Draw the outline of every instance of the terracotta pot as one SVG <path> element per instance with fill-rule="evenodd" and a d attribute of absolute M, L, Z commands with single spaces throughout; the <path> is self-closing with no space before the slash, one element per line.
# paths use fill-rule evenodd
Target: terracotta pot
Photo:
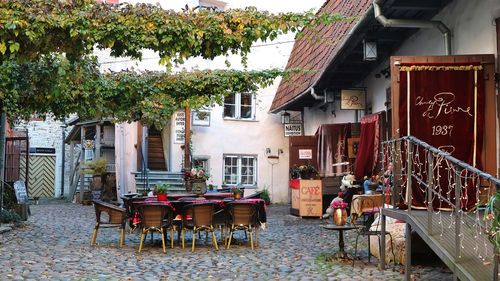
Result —
<path fill-rule="evenodd" d="M 157 194 L 157 200 L 160 201 L 166 201 L 167 199 L 167 194 Z"/>
<path fill-rule="evenodd" d="M 347 211 L 344 209 L 340 208 L 336 208 L 335 210 L 334 208 L 333 219 L 334 223 L 338 226 L 342 226 L 346 224 L 347 220 Z"/>
<path fill-rule="evenodd" d="M 242 196 L 242 193 L 234 193 L 234 199 L 236 200 L 240 200 Z"/>

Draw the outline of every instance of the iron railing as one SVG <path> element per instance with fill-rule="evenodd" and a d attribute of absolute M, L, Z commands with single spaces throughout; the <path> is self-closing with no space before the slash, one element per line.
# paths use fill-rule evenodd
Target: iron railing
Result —
<path fill-rule="evenodd" d="M 453 255 L 455 263 L 460 263 L 464 232 L 468 231 L 474 237 L 485 236 L 485 230 L 491 228 L 491 223 L 484 219 L 481 205 L 480 198 L 489 200 L 494 190 L 498 191 L 500 187 L 500 180 L 491 175 L 455 158 L 445 151 L 436 148 L 412 136 L 407 136 L 382 142 L 382 154 L 383 167 L 392 161 L 393 170 L 389 177 L 390 187 L 384 188 L 383 195 L 384 200 L 392 193 L 392 201 L 394 210 L 400 205 L 400 200 L 404 200 L 407 210 L 407 215 L 412 217 L 412 207 L 413 191 L 420 193 L 424 196 L 424 201 L 420 202 L 427 211 L 426 222 L 429 236 L 438 235 L 439 229 L 433 229 L 433 221 L 441 219 L 443 215 L 442 210 L 449 210 L 454 217 L 448 227 L 450 231 L 453 227 L 455 251 Z M 494 267 L 492 280 L 498 280 L 498 249 L 494 248 L 489 252 L 490 245 L 477 245 L 479 239 L 476 239 L 476 245 L 472 245 L 476 255 L 486 263 L 491 262 Z M 445 228 L 441 228 L 441 237 Z"/>

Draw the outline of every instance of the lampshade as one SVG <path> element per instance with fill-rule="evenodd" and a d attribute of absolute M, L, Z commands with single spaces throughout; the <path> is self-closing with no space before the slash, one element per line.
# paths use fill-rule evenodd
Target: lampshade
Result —
<path fill-rule="evenodd" d="M 377 60 L 377 45 L 376 41 L 370 40 L 366 40 L 366 38 L 363 42 L 363 46 L 364 60 L 366 61 L 370 61 Z"/>
<path fill-rule="evenodd" d="M 285 111 L 281 116 L 281 123 L 284 124 L 289 124 L 290 122 L 290 115 L 289 113 Z"/>

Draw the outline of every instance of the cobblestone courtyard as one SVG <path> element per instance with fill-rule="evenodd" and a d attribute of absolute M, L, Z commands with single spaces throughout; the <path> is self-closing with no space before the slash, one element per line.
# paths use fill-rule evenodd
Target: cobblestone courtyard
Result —
<path fill-rule="evenodd" d="M 336 233 L 326 231 L 318 225 L 328 223 L 317 219 L 299 219 L 288 214 L 289 206 L 273 205 L 268 207 L 268 221 L 266 229 L 259 231 L 259 245 L 253 252 L 248 244 L 244 244 L 244 234 L 236 235 L 236 244 L 229 249 L 216 250 L 210 245 L 205 246 L 204 239 L 199 239 L 193 254 L 187 246 L 184 250 L 177 243 L 174 249 L 168 248 L 166 254 L 162 253 L 160 237 L 156 234 L 153 246 L 148 236 L 142 252 L 138 254 L 139 238 L 138 232 L 127 234 L 124 247 L 119 249 L 119 229 L 101 229 L 94 247 L 89 246 L 95 219 L 93 207 L 57 202 L 31 206 L 32 215 L 24 226 L 0 235 L 0 280 L 38 280 L 42 279 L 63 280 L 255 280 L 402 280 L 404 276 L 400 271 L 402 267 L 390 264 L 385 271 L 379 271 L 375 257 L 370 264 L 366 261 L 366 244 L 360 246 L 363 261 L 357 261 L 354 269 L 351 264 L 336 262 L 326 263 L 325 256 L 335 252 L 337 248 L 338 238 Z M 415 266 L 413 273 L 417 280 L 451 280 L 453 276 L 441 267 L 429 267 Z M 345 241 L 347 251 L 353 252 L 355 237 L 354 233 L 346 233 Z"/>

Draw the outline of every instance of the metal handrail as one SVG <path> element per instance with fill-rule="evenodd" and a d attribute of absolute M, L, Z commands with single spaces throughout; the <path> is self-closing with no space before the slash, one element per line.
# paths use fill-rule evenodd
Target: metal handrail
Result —
<path fill-rule="evenodd" d="M 401 186 L 396 183 L 396 179 L 407 177 L 406 193 L 410 195 L 408 205 L 408 216 L 412 216 L 411 209 L 412 179 L 425 188 L 427 192 L 426 205 L 427 203 L 427 227 L 429 236 L 433 236 L 432 227 L 433 205 L 434 197 L 450 205 L 455 215 L 455 233 L 454 237 L 455 249 L 454 258 L 457 263 L 460 258 L 460 241 L 462 220 L 466 219 L 473 222 L 482 229 L 486 229 L 486 225 L 480 220 L 469 215 L 462 206 L 462 190 L 461 175 L 465 170 L 472 175 L 471 178 L 481 179 L 495 185 L 496 191 L 500 190 L 500 179 L 499 179 L 464 162 L 444 152 L 413 136 L 405 136 L 403 137 L 382 142 L 383 151 L 389 151 L 393 156 L 393 161 L 397 162 L 396 152 L 397 150 L 395 144 L 400 143 L 407 142 L 406 157 L 407 164 L 405 173 L 401 172 L 398 175 L 394 170 L 391 176 L 393 181 L 394 208 L 396 208 L 399 192 L 395 190 Z M 445 159 L 454 167 L 454 178 L 450 180 L 455 181 L 455 202 L 453 202 L 438 192 L 434 190 L 434 159 L 437 157 Z M 426 171 L 427 179 L 420 177 L 414 172 L 413 159 L 414 148 L 410 143 L 422 148 L 428 153 L 428 166 Z M 495 258 L 493 258 L 494 267 L 493 280 L 498 280 L 498 265 L 497 250 L 495 247 Z M 404 149 L 400 148 L 398 152 L 402 153 Z M 385 198 L 385 189 L 383 189 L 383 198 Z M 403 161 L 401 156 L 399 161 Z"/>
<path fill-rule="evenodd" d="M 141 180 L 143 183 L 145 179 L 146 183 L 146 186 L 147 190 L 150 190 L 149 173 L 147 166 L 142 148 L 142 144 L 139 143 L 139 149 L 141 152 Z"/>

